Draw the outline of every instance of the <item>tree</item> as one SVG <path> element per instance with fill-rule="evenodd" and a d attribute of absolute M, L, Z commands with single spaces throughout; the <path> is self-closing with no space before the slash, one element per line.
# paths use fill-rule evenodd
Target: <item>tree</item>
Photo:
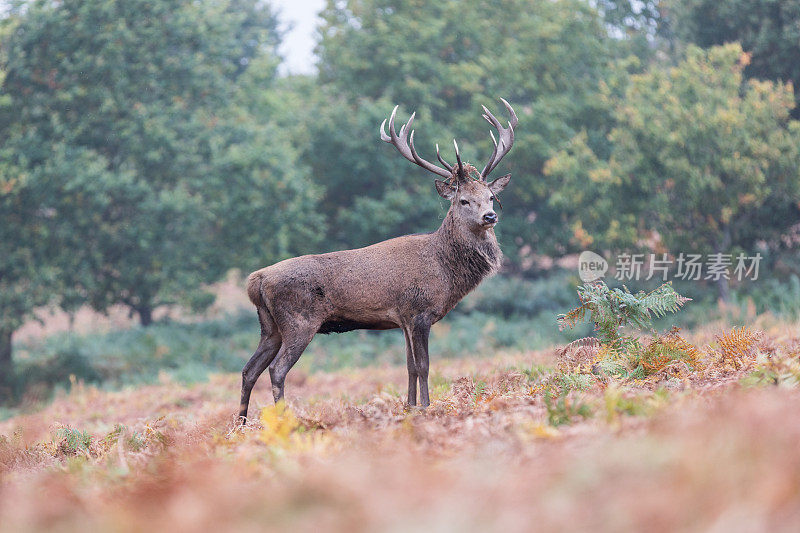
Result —
<path fill-rule="evenodd" d="M 318 245 L 325 237 L 325 221 L 320 212 L 320 188 L 312 179 L 312 169 L 295 145 L 305 120 L 294 113 L 303 106 L 290 87 L 274 74 L 278 63 L 275 57 L 265 55 L 252 61 L 248 70 L 238 80 L 236 93 L 232 99 L 225 117 L 221 117 L 218 127 L 219 141 L 212 144 L 218 148 L 212 156 L 214 168 L 206 183 L 206 206 L 215 216 L 216 247 L 228 268 L 233 265 L 243 271 L 249 271 L 284 258 L 319 251 Z"/>
<path fill-rule="evenodd" d="M 47 194 L 36 178 L 28 174 L 18 165 L 13 156 L 4 147 L 0 159 L 0 401 L 10 396 L 12 369 L 12 335 L 32 314 L 37 306 L 48 303 L 53 297 L 55 277 L 53 271 L 44 259 L 47 252 L 48 220 L 50 213 L 40 208 L 43 203 L 42 195 Z"/>
<path fill-rule="evenodd" d="M 21 140 L 19 128 L 8 125 L 3 130 L 4 138 L 0 148 L 0 401 L 10 397 L 12 382 L 12 337 L 14 332 L 30 317 L 37 306 L 48 303 L 52 298 L 55 278 L 53 270 L 44 260 L 48 249 L 47 241 L 50 211 L 41 207 L 46 204 L 48 192 L 37 177 L 26 171 L 24 162 L 13 147 Z M 8 95 L 0 92 L 0 124 L 9 124 L 14 102 Z M 0 38 L 5 38 L 15 29 L 15 20 L 8 17 L 0 27 Z M 5 59 L 5 50 L 0 46 L 0 60 Z M 0 85 L 5 78 L 5 72 L 0 68 Z"/>
<path fill-rule="evenodd" d="M 614 147 L 607 161 L 593 153 L 581 135 L 548 163 L 548 174 L 566 183 L 563 196 L 553 198 L 553 202 L 587 204 L 597 198 L 598 204 L 572 216 L 589 237 L 606 246 L 633 246 L 646 240 L 674 254 L 681 252 L 711 254 L 753 250 L 758 241 L 772 240 L 798 221 L 800 189 L 800 123 L 789 119 L 794 100 L 791 84 L 754 80 L 744 81 L 743 71 L 750 57 L 736 43 L 706 51 L 690 45 L 683 60 L 674 68 L 654 67 L 646 73 L 632 76 L 621 98 L 610 95 L 616 124 L 609 138 Z M 728 299 L 727 279 L 716 280 L 720 298 Z"/>
<path fill-rule="evenodd" d="M 250 103 L 256 91 L 271 91 L 276 77 L 278 36 L 274 14 L 259 0 L 153 2 L 141 0 L 13 1 L 0 26 L 0 293 L 0 375 L 7 384 L 11 369 L 11 339 L 14 331 L 42 305 L 55 304 L 69 310 L 87 303 L 101 311 L 116 303 L 128 306 L 146 326 L 159 305 L 178 303 L 200 308 L 211 302 L 203 287 L 231 268 L 249 269 L 312 249 L 323 225 L 314 213 L 318 195 L 297 152 L 272 115 L 276 108 L 256 109 Z"/>
<path fill-rule="evenodd" d="M 498 234 L 506 255 L 516 270 L 528 269 L 533 254 L 555 251 L 565 239 L 561 213 L 553 211 L 546 199 L 559 184 L 546 180 L 541 171 L 546 160 L 583 128 L 595 144 L 605 144 L 608 120 L 600 99 L 599 82 L 609 76 L 617 59 L 631 52 L 626 40 L 611 38 L 598 11 L 581 0 L 465 2 L 354 0 L 328 3 L 322 15 L 319 70 L 325 96 L 306 152 L 317 176 L 324 176 L 326 214 L 330 222 L 330 241 L 342 246 L 360 244 L 405 232 L 432 229 L 429 222 L 443 212 L 430 183 L 417 169 L 393 158 L 377 137 L 377 127 L 396 103 L 401 105 L 399 116 L 405 118 L 416 109 L 418 127 L 414 142 L 424 157 L 432 158 L 433 144 L 440 143 L 444 156 L 452 159 L 452 138 L 457 136 L 462 153 L 480 167 L 492 151 L 488 125 L 480 118 L 481 103 L 499 112 L 499 96 L 513 103 L 520 118 L 516 142 L 525 149 L 513 149 L 498 171 L 514 173 L 513 185 L 502 199 L 504 211 Z M 334 154 L 340 164 L 329 165 Z"/>
<path fill-rule="evenodd" d="M 800 86 L 800 0 L 670 0 L 663 3 L 674 32 L 682 40 L 704 47 L 710 47 L 736 41 L 740 42 L 744 50 L 752 56 L 744 72 L 747 77 L 772 80 L 791 81 L 795 87 Z M 796 107 L 793 114 L 797 119 L 800 108 Z"/>
<path fill-rule="evenodd" d="M 67 308 L 87 302 L 100 311 L 120 302 L 136 312 L 145 326 L 150 323 L 155 307 L 178 302 L 200 307 L 210 302 L 202 287 L 230 268 L 278 258 L 293 251 L 293 238 L 284 232 L 276 245 L 257 247 L 251 237 L 246 243 L 238 242 L 242 227 L 292 213 L 313 203 L 314 194 L 303 172 L 284 167 L 283 162 L 295 160 L 291 146 L 266 141 L 275 129 L 266 116 L 258 123 L 235 106 L 241 99 L 240 87 L 253 65 L 262 70 L 260 78 L 275 77 L 276 20 L 269 9 L 257 0 L 212 1 L 68 0 L 56 3 L 43 0 L 15 4 L 16 28 L 5 37 L 3 94 L 11 99 L 7 124 L 14 124 L 27 144 L 20 146 L 27 169 L 50 169 L 52 176 L 66 176 L 51 148 L 55 145 L 105 163 L 105 173 L 98 177 L 78 168 L 63 185 L 69 190 L 53 208 L 58 217 L 60 244 L 71 251 L 54 259 L 65 287 L 59 302 Z"/>

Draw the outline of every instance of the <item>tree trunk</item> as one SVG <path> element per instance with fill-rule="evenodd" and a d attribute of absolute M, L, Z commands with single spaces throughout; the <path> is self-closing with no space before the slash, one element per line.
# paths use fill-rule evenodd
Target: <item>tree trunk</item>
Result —
<path fill-rule="evenodd" d="M 729 280 L 721 276 L 717 281 L 717 287 L 719 300 L 720 300 L 727 305 L 730 301 Z"/>
<path fill-rule="evenodd" d="M 715 248 L 715 252 L 721 254 L 725 254 L 730 247 L 732 241 L 731 234 L 730 225 L 726 224 L 722 230 L 722 237 L 721 241 Z M 729 280 L 722 275 L 717 281 L 717 287 L 719 300 L 726 304 L 730 303 Z"/>
<path fill-rule="evenodd" d="M 147 327 L 152 324 L 153 320 L 152 315 L 152 308 L 149 306 L 141 306 L 136 309 L 140 319 L 140 323 L 143 327 Z"/>
<path fill-rule="evenodd" d="M 12 359 L 12 337 L 13 331 L 0 330 L 0 403 L 8 402 L 11 398 L 12 386 L 12 374 L 13 370 Z"/>

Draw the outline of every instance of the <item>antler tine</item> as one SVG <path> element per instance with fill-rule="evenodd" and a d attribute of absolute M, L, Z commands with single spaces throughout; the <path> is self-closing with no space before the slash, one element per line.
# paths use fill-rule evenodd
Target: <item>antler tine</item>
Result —
<path fill-rule="evenodd" d="M 443 164 L 451 173 L 452 175 L 453 167 L 453 166 L 448 163 L 441 157 L 438 142 L 435 146 L 436 148 L 437 160 L 438 158 L 439 162 Z"/>
<path fill-rule="evenodd" d="M 395 131 L 394 120 L 399 106 L 395 106 L 390 117 L 388 122 L 389 130 L 389 135 L 385 131 L 386 119 L 381 123 L 380 130 L 380 137 L 383 141 L 393 145 L 406 159 L 422 167 L 431 172 L 447 178 L 451 177 L 451 172 L 435 165 L 423 159 L 418 155 L 414 146 L 413 139 L 414 131 L 411 130 L 411 126 L 415 117 L 415 111 L 410 117 L 407 123 L 401 126 L 399 134 Z"/>
<path fill-rule="evenodd" d="M 490 132 L 494 145 L 494 149 L 492 155 L 481 173 L 482 178 L 485 180 L 490 172 L 494 169 L 502 158 L 506 155 L 513 145 L 514 139 L 514 129 L 518 122 L 518 118 L 512 107 L 506 100 L 500 99 L 506 108 L 510 116 L 510 120 L 508 123 L 508 128 L 504 128 L 499 121 L 489 110 L 486 106 L 481 106 L 484 112 L 483 117 L 488 122 L 497 129 L 500 141 L 498 142 Z"/>
<path fill-rule="evenodd" d="M 455 151 L 458 167 L 458 177 L 461 179 L 465 178 L 463 165 L 461 160 L 460 157 L 459 149 L 457 144 L 456 139 L 453 140 Z"/>
<path fill-rule="evenodd" d="M 504 99 L 500 98 L 503 103 L 508 111 L 511 118 L 510 125 L 513 128 L 517 126 L 518 122 L 518 118 L 515 112 L 510 104 Z"/>
<path fill-rule="evenodd" d="M 410 130 L 413 134 L 413 131 L 411 127 L 415 118 L 415 112 L 413 112 L 409 118 L 408 122 L 401 127 L 400 134 L 401 137 L 405 137 L 405 133 L 406 135 Z"/>
<path fill-rule="evenodd" d="M 484 112 L 485 113 L 481 116 L 496 128 L 502 127 L 500 123 L 494 116 L 486 107 L 482 105 Z"/>
<path fill-rule="evenodd" d="M 492 154 L 489 160 L 481 173 L 481 178 L 485 181 L 488 174 L 490 170 L 490 166 L 497 154 L 498 148 L 498 144 L 493 134 L 490 129 L 490 136 L 492 140 L 494 147 Z"/>

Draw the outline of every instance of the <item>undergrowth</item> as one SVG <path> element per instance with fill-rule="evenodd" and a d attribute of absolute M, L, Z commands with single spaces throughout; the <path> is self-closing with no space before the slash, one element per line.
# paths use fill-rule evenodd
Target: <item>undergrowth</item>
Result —
<path fill-rule="evenodd" d="M 566 373 L 578 370 L 639 379 L 654 375 L 673 365 L 685 364 L 689 372 L 699 369 L 695 362 L 704 355 L 698 346 L 695 352 L 676 329 L 670 330 L 664 316 L 685 301 L 666 285 L 648 294 L 596 285 L 580 287 L 581 305 L 560 320 L 561 330 L 552 327 L 553 310 L 566 306 L 575 279 L 563 273 L 534 281 L 499 276 L 488 280 L 431 330 L 430 351 L 434 358 L 490 357 L 499 351 L 528 351 L 568 343 L 565 349 Z M 259 327 L 254 313 L 248 309 L 217 318 L 190 322 L 163 321 L 146 328 L 138 327 L 105 333 L 76 334 L 64 333 L 14 343 L 15 368 L 13 398 L 0 401 L 0 420 L 13 416 L 22 408 L 35 408 L 49 401 L 58 390 L 69 390 L 74 383 L 87 383 L 109 390 L 169 380 L 185 385 L 205 381 L 213 373 L 238 373 L 255 348 Z M 405 347 L 400 331 L 380 332 L 360 331 L 339 335 L 317 335 L 296 366 L 307 372 L 328 371 L 379 364 L 402 365 L 405 361 Z M 733 293 L 735 307 L 721 312 L 691 286 L 684 287 L 696 300 L 685 312 L 668 317 L 684 327 L 732 314 L 731 320 L 747 316 L 751 307 L 761 311 L 769 300 L 753 292 L 754 305 L 746 294 Z M 798 284 L 769 285 L 770 294 L 795 295 Z M 735 368 L 742 355 L 731 349 L 745 341 L 740 339 L 728 347 L 727 365 Z M 650 322 L 668 330 L 666 335 L 655 334 Z M 780 310 L 791 311 L 790 298 L 786 297 Z M 597 317 L 602 327 L 588 339 Z M 581 370 L 570 359 L 580 360 Z"/>
<path fill-rule="evenodd" d="M 583 354 L 590 352 L 595 354 L 591 367 L 593 372 L 602 372 L 620 377 L 643 378 L 653 374 L 678 361 L 683 361 L 694 367 L 698 366 L 697 350 L 680 336 L 678 328 L 673 327 L 667 334 L 659 335 L 653 328 L 653 320 L 678 311 L 690 299 L 679 295 L 669 283 L 662 285 L 650 292 L 631 293 L 627 288 L 609 288 L 602 280 L 578 287 L 579 306 L 564 314 L 558 316 L 559 329 L 571 329 L 588 319 L 594 326 L 596 337 L 587 337 L 571 342 L 562 351 L 562 356 L 574 351 Z M 643 341 L 637 330 L 649 330 L 653 339 Z"/>
<path fill-rule="evenodd" d="M 110 389 L 156 383 L 167 379 L 184 385 L 205 381 L 213 373 L 239 373 L 258 342 L 258 322 L 254 312 L 245 310 L 216 319 L 192 323 L 166 322 L 114 332 L 85 334 L 58 333 L 45 338 L 17 343 L 15 347 L 15 370 L 13 398 L 4 403 L 0 398 L 0 420 L 15 415 L 13 407 L 22 404 L 33 406 L 48 402 L 57 390 L 69 390 L 73 383 L 80 382 Z M 475 310 L 469 313 L 456 313 L 434 326 L 430 338 L 430 352 L 438 358 L 487 357 L 501 350 L 520 350 L 541 349 L 557 343 L 571 340 L 570 333 L 562 334 L 547 325 L 552 321 L 550 312 L 532 317 L 520 316 L 505 318 Z M 316 335 L 296 366 L 306 371 L 329 371 L 380 364 L 400 365 L 405 363 L 405 345 L 400 330 L 384 331 L 358 331 L 337 335 Z"/>
<path fill-rule="evenodd" d="M 628 380 L 643 380 L 653 378 L 685 379 L 691 376 L 707 375 L 756 369 L 751 380 L 770 380 L 788 382 L 794 379 L 794 369 L 798 366 L 796 354 L 782 354 L 770 353 L 763 334 L 743 326 L 719 333 L 712 342 L 701 348 L 688 341 L 682 336 L 678 327 L 673 326 L 665 333 L 659 333 L 653 327 L 653 319 L 677 312 L 690 300 L 678 294 L 670 284 L 664 284 L 648 293 L 642 291 L 632 294 L 626 287 L 611 289 L 602 280 L 578 288 L 580 305 L 569 312 L 558 316 L 559 327 L 571 328 L 588 319 L 594 325 L 595 337 L 585 337 L 569 343 L 558 351 L 560 371 L 563 379 L 572 374 L 607 377 Z M 758 358 L 765 353 L 769 354 L 762 362 Z"/>

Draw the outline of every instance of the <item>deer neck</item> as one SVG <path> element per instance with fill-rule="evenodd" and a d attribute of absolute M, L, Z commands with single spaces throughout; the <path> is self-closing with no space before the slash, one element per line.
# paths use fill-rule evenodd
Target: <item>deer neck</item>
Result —
<path fill-rule="evenodd" d="M 502 261 L 502 255 L 492 227 L 475 233 L 453 218 L 452 209 L 448 213 L 436 234 L 438 260 L 449 273 L 451 296 L 450 309 L 468 293 L 476 287 L 484 278 L 493 274 L 499 269 Z"/>

